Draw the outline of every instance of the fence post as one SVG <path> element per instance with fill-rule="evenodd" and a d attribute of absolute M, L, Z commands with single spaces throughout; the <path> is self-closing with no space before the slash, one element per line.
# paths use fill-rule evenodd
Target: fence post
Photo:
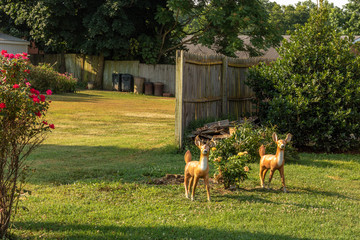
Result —
<path fill-rule="evenodd" d="M 222 92 L 222 115 L 226 116 L 227 114 L 228 116 L 228 78 L 227 74 L 228 66 L 228 59 L 226 56 L 222 58 L 222 72 L 221 76 Z"/>
<path fill-rule="evenodd" d="M 176 81 L 175 88 L 176 86 L 175 93 L 176 97 L 175 116 L 175 139 L 177 146 L 181 149 L 183 146 L 183 137 L 184 131 L 183 126 L 183 78 L 184 56 L 184 52 L 180 50 L 176 51 Z"/>

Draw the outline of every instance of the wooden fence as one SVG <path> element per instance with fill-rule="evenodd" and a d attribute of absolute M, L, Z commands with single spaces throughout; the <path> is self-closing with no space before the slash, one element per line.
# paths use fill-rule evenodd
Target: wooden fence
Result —
<path fill-rule="evenodd" d="M 90 56 L 79 54 L 48 54 L 44 55 L 31 55 L 31 62 L 36 65 L 40 63 L 50 63 L 58 71 L 71 73 L 82 82 L 86 83 L 90 81 L 94 83 L 97 89 L 112 90 L 112 74 L 115 73 L 131 74 L 131 75 L 145 78 L 146 81 L 153 82 L 160 82 L 164 83 L 164 92 L 170 93 L 175 95 L 175 65 L 158 64 L 156 65 L 142 64 L 138 61 L 115 61 L 105 60 L 99 56 Z"/>
<path fill-rule="evenodd" d="M 181 149 L 184 136 L 184 131 L 191 121 L 209 118 L 219 118 L 223 116 L 235 116 L 238 118 L 247 115 L 253 115 L 256 111 L 253 105 L 252 101 L 254 94 L 250 88 L 245 84 L 248 68 L 257 64 L 261 61 L 269 61 L 263 58 L 241 59 L 230 58 L 217 55 L 213 55 L 209 56 L 190 54 L 183 51 L 177 51 L 176 60 L 176 102 L 175 125 L 175 136 L 177 144 Z"/>

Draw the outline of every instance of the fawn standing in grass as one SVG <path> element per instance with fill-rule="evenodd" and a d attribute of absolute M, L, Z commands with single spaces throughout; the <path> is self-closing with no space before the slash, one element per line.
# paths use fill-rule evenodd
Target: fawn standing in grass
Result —
<path fill-rule="evenodd" d="M 210 201 L 210 197 L 209 174 L 209 166 L 208 162 L 210 151 L 214 144 L 213 141 L 208 141 L 204 144 L 200 139 L 198 135 L 195 139 L 195 144 L 200 150 L 201 155 L 200 156 L 200 161 L 191 161 L 192 159 L 191 152 L 188 150 L 185 154 L 184 158 L 186 163 L 184 174 L 184 178 L 185 194 L 188 199 L 189 197 L 189 193 L 192 185 L 191 200 L 194 200 L 195 190 L 197 185 L 200 178 L 204 178 L 204 183 L 206 187 L 207 193 L 207 200 Z"/>
<path fill-rule="evenodd" d="M 265 149 L 264 145 L 261 145 L 259 152 L 261 158 L 260 161 L 260 175 L 261 185 L 264 189 L 265 188 L 264 179 L 267 172 L 270 168 L 270 172 L 268 190 L 270 187 L 270 183 L 272 179 L 274 172 L 274 171 L 279 170 L 281 178 L 284 193 L 285 192 L 287 192 L 285 184 L 284 171 L 284 152 L 286 144 L 290 142 L 292 137 L 292 135 L 291 134 L 287 134 L 286 139 L 284 140 L 281 139 L 279 141 L 276 133 L 273 133 L 272 137 L 273 141 L 277 144 L 277 150 L 275 155 L 265 155 Z"/>

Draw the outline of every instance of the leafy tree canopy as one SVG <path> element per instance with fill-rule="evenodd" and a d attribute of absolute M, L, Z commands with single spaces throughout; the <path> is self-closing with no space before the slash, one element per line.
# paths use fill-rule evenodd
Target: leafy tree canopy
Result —
<path fill-rule="evenodd" d="M 278 129 L 284 132 L 291 132 L 294 136 L 294 142 L 299 147 L 309 147 L 316 150 L 335 151 L 344 151 L 358 147 L 360 138 L 360 57 L 353 53 L 353 37 L 342 37 L 340 32 L 330 23 L 329 12 L 326 7 L 322 7 L 317 11 L 313 11 L 308 23 L 304 26 L 300 26 L 293 32 L 289 41 L 284 40 L 282 45 L 279 49 L 280 58 L 271 65 L 262 64 L 250 70 L 249 83 L 256 93 L 260 110 L 262 122 L 278 126 Z"/>
<path fill-rule="evenodd" d="M 144 62 L 150 63 L 167 62 L 173 57 L 175 50 L 185 48 L 186 44 L 193 43 L 200 43 L 206 46 L 213 47 L 220 53 L 234 57 L 234 51 L 247 51 L 253 56 L 259 55 L 262 50 L 277 44 L 280 38 L 273 26 L 269 21 L 269 16 L 264 4 L 259 0 L 250 1 L 230 0 L 103 0 L 36 0 L 32 1 L 14 0 L 0 0 L 0 10 L 7 14 L 16 26 L 27 26 L 27 34 L 21 33 L 36 41 L 46 52 L 79 52 L 89 54 L 100 54 L 115 59 L 139 59 Z M 240 39 L 238 35 L 249 35 L 252 45 L 247 45 Z"/>

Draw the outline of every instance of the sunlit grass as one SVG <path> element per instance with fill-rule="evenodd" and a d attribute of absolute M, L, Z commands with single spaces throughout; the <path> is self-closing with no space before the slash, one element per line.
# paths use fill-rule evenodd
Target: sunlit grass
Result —
<path fill-rule="evenodd" d="M 258 164 L 251 164 L 249 179 L 244 182 L 243 189 L 236 191 L 224 190 L 221 185 L 212 184 L 212 202 L 208 203 L 202 182 L 197 190 L 196 201 L 192 202 L 184 197 L 183 185 L 150 185 L 146 183 L 151 179 L 158 178 L 168 173 L 182 174 L 185 166 L 182 153 L 176 151 L 174 141 L 174 121 L 175 99 L 135 95 L 116 92 L 84 91 L 77 94 L 55 95 L 48 116 L 49 122 L 55 123 L 56 129 L 50 134 L 42 147 L 32 154 L 29 162 L 35 170 L 25 188 L 27 190 L 21 199 L 11 232 L 17 239 L 356 239 L 360 232 L 359 222 L 360 200 L 360 155 L 301 154 L 298 162 L 286 163 L 285 175 L 289 193 L 284 195 L 279 189 L 281 185 L 279 174 L 275 173 L 272 183 L 272 191 L 259 189 Z"/>

